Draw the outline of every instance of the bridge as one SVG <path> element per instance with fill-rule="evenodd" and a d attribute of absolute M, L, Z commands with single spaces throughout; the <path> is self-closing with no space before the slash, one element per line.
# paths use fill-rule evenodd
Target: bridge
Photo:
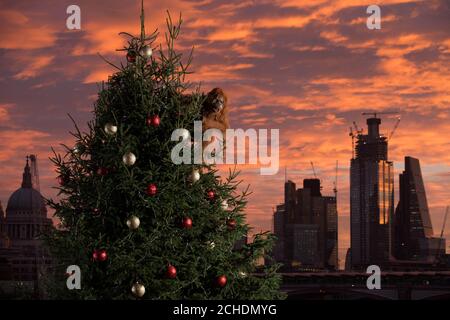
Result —
<path fill-rule="evenodd" d="M 282 290 L 288 294 L 288 299 L 315 300 L 445 300 L 450 299 L 450 271 L 424 271 L 414 272 L 410 271 L 406 272 L 394 271 L 381 273 L 381 289 L 375 289 L 369 290 L 366 285 L 368 277 L 372 274 L 360 272 L 345 272 L 281 273 L 283 281 Z"/>

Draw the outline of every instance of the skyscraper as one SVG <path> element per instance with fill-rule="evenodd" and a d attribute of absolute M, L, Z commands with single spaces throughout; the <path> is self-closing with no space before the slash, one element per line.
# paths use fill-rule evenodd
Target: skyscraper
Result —
<path fill-rule="evenodd" d="M 421 172 L 420 164 L 418 159 L 407 156 L 405 158 L 405 168 L 403 172 L 399 177 L 400 191 L 400 198 L 396 209 L 395 218 L 395 240 L 394 251 L 396 259 L 407 260 L 429 260 L 434 258 L 441 239 L 433 238 L 433 230 L 427 202 L 426 194 Z M 445 250 L 445 244 L 441 245 L 441 249 Z"/>
<path fill-rule="evenodd" d="M 274 228 L 273 231 L 277 238 L 273 250 L 275 260 L 282 263 L 285 263 L 285 248 L 284 244 L 285 236 L 285 222 L 286 216 L 285 207 L 284 203 L 276 206 L 276 210 L 273 215 L 273 224 Z"/>
<path fill-rule="evenodd" d="M 274 213 L 274 232 L 278 239 L 274 249 L 274 256 L 276 261 L 284 263 L 287 268 L 298 267 L 305 270 L 318 269 L 326 269 L 333 270 L 338 269 L 337 248 L 337 220 L 336 197 L 322 197 L 320 183 L 320 179 L 305 179 L 303 182 L 303 188 L 296 189 L 295 183 L 289 180 L 285 184 L 285 198 L 284 204 L 278 205 L 277 209 Z"/>
<path fill-rule="evenodd" d="M 394 208 L 393 200 L 394 194 L 394 187 L 393 164 L 388 158 L 387 138 L 381 135 L 379 131 L 381 119 L 375 117 L 367 119 L 368 134 L 358 133 L 355 149 L 355 157 L 351 159 L 350 176 L 350 203 L 351 237 L 351 265 L 353 269 L 360 269 L 372 264 L 382 265 L 390 260 L 392 242 L 391 235 L 392 219 Z"/>

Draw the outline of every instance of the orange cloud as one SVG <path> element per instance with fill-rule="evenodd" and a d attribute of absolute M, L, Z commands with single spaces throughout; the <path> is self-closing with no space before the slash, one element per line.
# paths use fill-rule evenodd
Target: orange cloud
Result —
<path fill-rule="evenodd" d="M 0 24 L 2 31 L 2 37 L 0 37 L 0 48 L 9 49 L 33 49 L 49 47 L 53 45 L 56 40 L 56 34 L 55 30 L 46 24 L 42 24 L 38 21 L 32 20 L 22 12 L 14 10 L 0 10 Z"/>
<path fill-rule="evenodd" d="M 26 60 L 32 60 L 28 63 L 25 63 L 25 65 L 21 71 L 15 75 L 14 76 L 15 79 L 21 80 L 25 80 L 37 76 L 39 72 L 49 65 L 53 61 L 54 57 L 55 56 L 47 56 L 41 55 L 43 56 L 39 56 L 30 58 L 23 59 Z"/>
<path fill-rule="evenodd" d="M 6 121 L 10 120 L 10 117 L 8 109 L 14 106 L 13 104 L 0 104 L 0 122 L 3 121 L 7 122 Z"/>

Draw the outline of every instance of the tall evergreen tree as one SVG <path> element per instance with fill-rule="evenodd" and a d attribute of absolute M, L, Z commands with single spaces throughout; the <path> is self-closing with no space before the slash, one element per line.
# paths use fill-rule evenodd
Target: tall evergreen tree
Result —
<path fill-rule="evenodd" d="M 179 141 L 171 141 L 172 132 L 178 128 L 186 128 L 193 137 L 194 121 L 201 120 L 201 109 L 205 96 L 199 88 L 187 94 L 189 86 L 185 79 L 191 59 L 191 54 L 184 65 L 181 54 L 174 50 L 174 41 L 179 37 L 181 18 L 175 25 L 168 14 L 164 46 L 156 46 L 157 30 L 149 36 L 145 34 L 143 9 L 141 15 L 141 32 L 137 37 L 124 33 L 129 39 L 123 50 L 127 59 L 101 88 L 94 110 L 95 118 L 89 123 L 87 132 L 81 132 L 75 124 L 75 147 L 67 147 L 64 155 L 56 154 L 52 158 L 59 176 L 59 201 L 48 201 L 61 225 L 46 236 L 46 240 L 56 262 L 56 271 L 49 292 L 52 297 L 75 299 L 267 299 L 280 298 L 277 265 L 263 267 L 257 265 L 270 250 L 273 240 L 270 233 L 257 234 L 252 243 L 237 245 L 249 230 L 243 211 L 246 205 L 248 192 L 238 193 L 237 172 L 230 170 L 228 178 L 221 178 L 215 166 L 204 164 L 174 164 L 171 159 L 171 150 Z M 65 269 L 70 265 L 78 265 L 81 269 L 81 290 L 67 290 Z"/>

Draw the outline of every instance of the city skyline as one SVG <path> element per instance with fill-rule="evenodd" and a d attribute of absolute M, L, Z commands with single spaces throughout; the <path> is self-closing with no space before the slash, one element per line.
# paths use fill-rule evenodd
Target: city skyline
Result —
<path fill-rule="evenodd" d="M 339 244 L 341 261 L 349 244 L 349 160 L 351 156 L 351 141 L 347 131 L 353 120 L 363 126 L 361 112 L 397 109 L 401 112 L 402 120 L 390 144 L 390 158 L 394 163 L 395 205 L 398 201 L 398 175 L 403 169 L 403 156 L 408 155 L 420 159 L 434 232 L 440 228 L 450 193 L 450 145 L 444 132 L 450 132 L 449 117 L 449 57 L 450 47 L 448 7 L 445 1 L 385 1 L 382 5 L 382 30 L 370 31 L 365 26 L 367 2 L 312 1 L 305 4 L 300 1 L 268 2 L 257 6 L 247 3 L 212 1 L 206 6 L 189 2 L 171 1 L 167 4 L 157 2 L 145 3 L 148 30 L 163 27 L 166 5 L 176 17 L 180 10 L 185 19 L 179 46 L 186 50 L 195 45 L 192 81 L 202 81 L 204 91 L 219 85 L 229 94 L 231 109 L 231 126 L 246 128 L 280 128 L 280 168 L 288 167 L 288 178 L 298 183 L 305 178 L 313 178 L 310 161 L 314 162 L 319 177 L 323 180 L 324 194 L 332 195 L 335 161 L 339 160 L 338 182 Z M 55 197 L 56 173 L 47 157 L 51 155 L 50 146 L 57 147 L 61 141 L 70 145 L 74 142 L 68 132 L 74 128 L 66 114 L 70 112 L 81 127 L 90 119 L 97 90 L 96 82 L 106 79 L 114 71 L 97 56 L 97 51 L 113 62 L 124 61 L 123 53 L 114 51 L 122 46 L 123 39 L 116 34 L 121 31 L 138 32 L 139 0 L 123 11 L 124 2 L 110 1 L 106 10 L 104 4 L 80 1 L 82 13 L 82 31 L 65 30 L 66 3 L 41 2 L 27 5 L 6 0 L 2 5 L 0 24 L 6 35 L 0 41 L 2 92 L 0 98 L 0 198 L 5 208 L 8 197 L 20 183 L 25 154 L 37 154 L 40 162 L 41 191 L 45 197 Z M 251 185 L 253 193 L 249 200 L 248 221 L 257 231 L 271 229 L 272 207 L 281 202 L 284 173 L 282 169 L 275 177 L 261 177 L 256 166 L 240 166 L 242 179 Z M 383 121 L 385 135 L 394 127 L 396 117 L 386 117 Z M 444 235 L 449 239 L 450 231 L 448 227 Z"/>

